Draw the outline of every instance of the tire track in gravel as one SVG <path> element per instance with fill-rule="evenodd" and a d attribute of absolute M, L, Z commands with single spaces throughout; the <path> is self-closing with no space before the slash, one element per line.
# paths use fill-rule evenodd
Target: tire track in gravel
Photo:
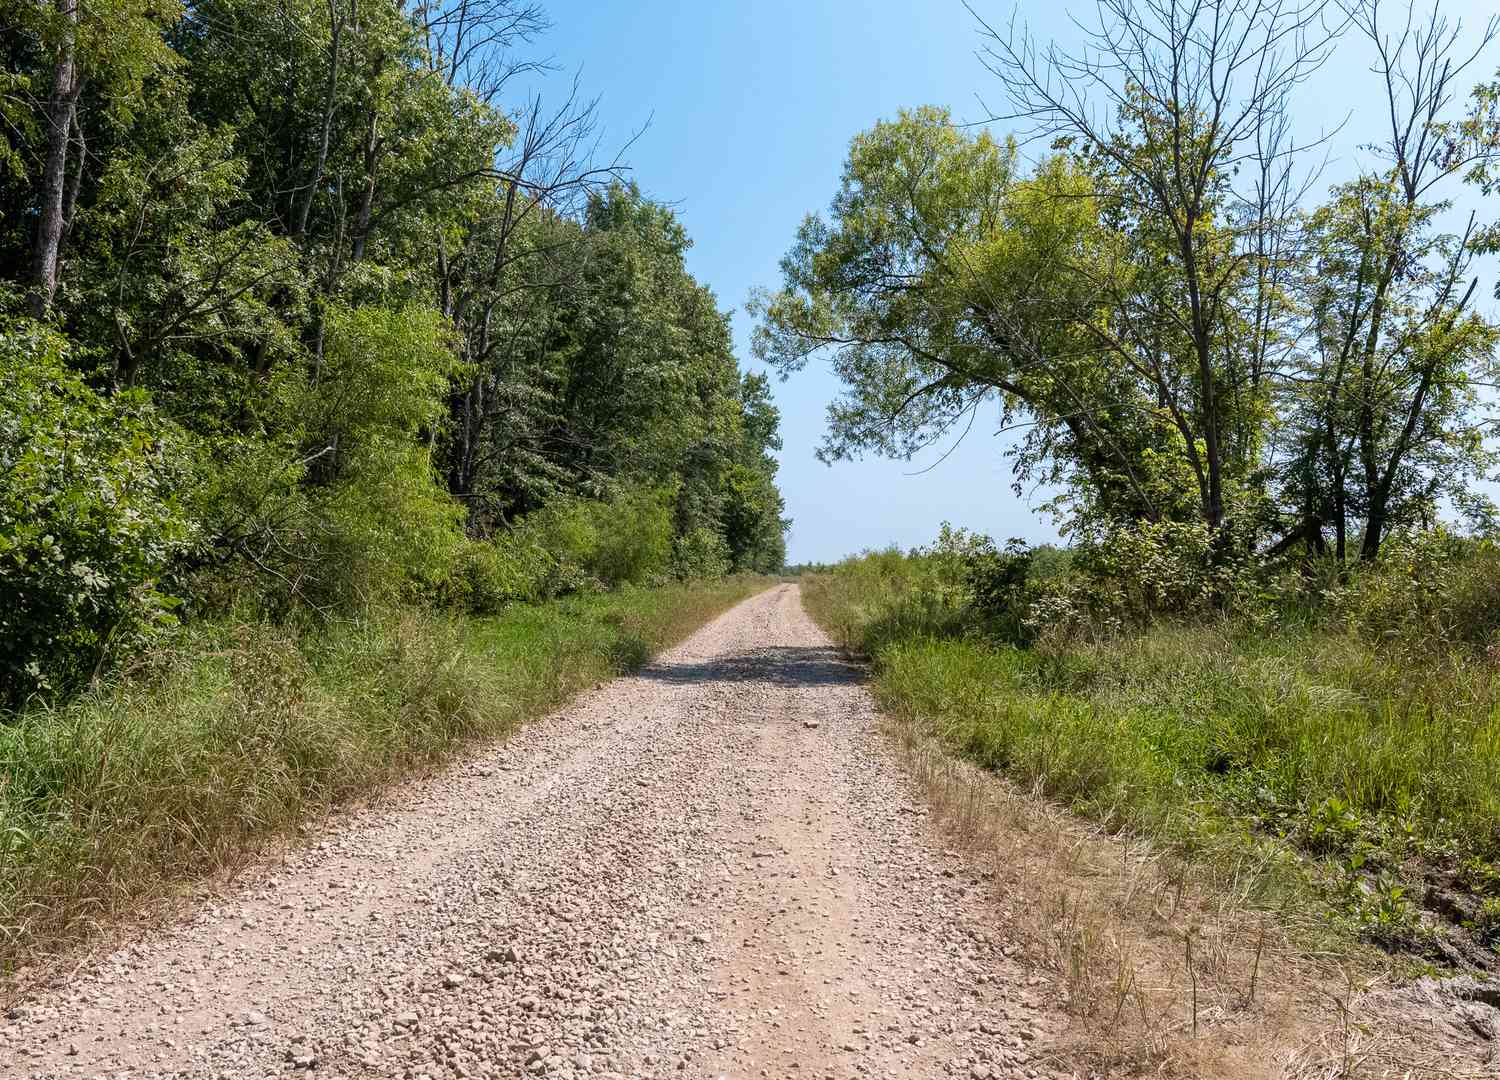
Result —
<path fill-rule="evenodd" d="M 1043 1006 L 1044 987 L 1000 951 L 995 911 L 979 873 L 931 836 L 919 796 L 878 732 L 878 716 L 854 669 L 802 611 L 796 586 L 781 586 L 741 604 L 633 676 L 612 681 L 510 739 L 402 792 L 392 804 L 343 816 L 315 843 L 259 870 L 173 928 L 117 949 L 0 1019 L 0 1077 L 264 1077 L 282 1075 L 443 1080 L 465 1077 L 1053 1077 L 1045 1061 L 1063 1023 Z"/>

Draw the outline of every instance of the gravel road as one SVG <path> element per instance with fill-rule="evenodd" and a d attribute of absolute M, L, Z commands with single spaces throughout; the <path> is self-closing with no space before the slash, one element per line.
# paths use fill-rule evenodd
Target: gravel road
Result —
<path fill-rule="evenodd" d="M 344 815 L 302 849 L 265 864 L 173 926 L 99 956 L 0 1020 L 0 1075 L 50 1077 L 424 1077 L 1056 1077 L 1047 1055 L 1061 1029 L 1038 980 L 1003 954 L 998 921 L 982 874 L 931 833 L 920 798 L 880 733 L 873 703 L 852 669 L 802 611 L 796 586 L 784 585 L 744 602 L 636 675 L 605 684 L 497 748 L 481 752 L 367 810 Z"/>

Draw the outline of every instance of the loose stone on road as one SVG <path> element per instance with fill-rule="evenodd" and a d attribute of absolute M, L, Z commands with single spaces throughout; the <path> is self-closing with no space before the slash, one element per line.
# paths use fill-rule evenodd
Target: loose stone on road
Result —
<path fill-rule="evenodd" d="M 174 927 L 105 954 L 0 1018 L 0 1076 L 261 1077 L 280 1074 L 442 1080 L 452 1077 L 1053 1077 L 1046 1051 L 1061 1027 L 1035 978 L 1001 953 L 999 920 L 981 875 L 929 831 L 921 799 L 886 742 L 860 676 L 802 611 L 795 586 L 781 586 L 743 603 L 634 676 L 614 680 L 512 738 L 396 795 L 389 805 L 343 816 L 315 844 L 264 867 Z"/>

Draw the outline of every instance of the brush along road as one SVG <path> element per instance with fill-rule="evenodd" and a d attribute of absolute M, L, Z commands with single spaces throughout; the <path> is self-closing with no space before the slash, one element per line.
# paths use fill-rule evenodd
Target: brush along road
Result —
<path fill-rule="evenodd" d="M 1046 987 L 1001 953 L 989 893 L 978 872 L 931 833 L 920 800 L 878 729 L 879 719 L 854 670 L 803 612 L 795 586 L 781 586 L 741 604 L 636 675 L 611 682 L 496 747 L 398 793 L 384 806 L 342 816 L 305 849 L 261 867 L 183 921 L 65 973 L 0 1021 L 0 1076 L 262 1077 L 303 1071 L 337 1077 L 988 1077 L 1057 1076 L 1047 1052 L 1062 1023 L 1042 1005 Z"/>

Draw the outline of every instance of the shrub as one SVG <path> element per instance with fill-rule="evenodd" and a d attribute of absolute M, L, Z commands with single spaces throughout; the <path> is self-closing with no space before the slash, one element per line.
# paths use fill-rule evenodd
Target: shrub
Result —
<path fill-rule="evenodd" d="M 606 502 L 580 499 L 559 499 L 527 517 L 515 531 L 550 554 L 554 562 L 543 589 L 544 596 L 561 595 L 594 585 L 609 587 L 627 583 L 641 585 L 667 569 L 672 553 L 673 526 L 669 501 L 657 490 L 643 489 L 627 491 Z"/>
<path fill-rule="evenodd" d="M 448 380 L 457 370 L 440 316 L 417 305 L 397 310 L 334 305 L 326 314 L 326 347 L 317 377 L 283 374 L 273 391 L 296 421 L 295 429 L 274 437 L 219 434 L 204 438 L 213 459 L 202 464 L 193 502 L 212 556 L 193 589 L 207 610 L 224 609 L 243 601 L 268 614 L 284 614 L 307 602 L 325 613 L 358 611 L 375 604 L 434 593 L 451 579 L 463 541 L 463 511 L 448 495 L 431 464 L 431 431 L 442 419 Z"/>
<path fill-rule="evenodd" d="M 1262 621 L 1271 615 L 1266 603 L 1268 569 L 1257 562 L 1249 543 L 1231 532 L 1216 537 L 1203 523 L 1168 521 L 1118 524 L 1088 537 L 1062 559 L 1049 554 L 1042 573 L 1033 574 L 1034 596 L 1025 621 L 1032 634 L 1063 639 L 1090 639 L 1110 636 L 1131 628 L 1146 627 L 1161 617 L 1200 618 L 1234 613 L 1251 621 Z"/>
<path fill-rule="evenodd" d="M 127 654 L 174 622 L 170 612 L 177 602 L 161 584 L 174 558 L 188 547 L 194 533 L 180 505 L 185 456 L 181 433 L 154 413 L 144 396 L 134 392 L 102 397 L 65 366 L 66 344 L 60 336 L 30 321 L 15 321 L 0 328 L 0 643 L 0 701 L 14 703 L 33 692 L 70 688 L 87 679 L 109 656 Z"/>
<path fill-rule="evenodd" d="M 1423 533 L 1396 537 L 1387 542 L 1378 564 L 1357 567 L 1347 583 L 1328 591 L 1336 615 L 1362 636 L 1398 643 L 1404 647 L 1461 646 L 1487 648 L 1500 646 L 1500 546 L 1490 539 L 1470 540 L 1440 528 Z"/>
<path fill-rule="evenodd" d="M 930 556 L 942 566 L 940 577 L 956 588 L 958 601 L 969 607 L 978 623 L 987 633 L 1004 640 L 1020 642 L 1027 637 L 1024 618 L 1033 592 L 1028 586 L 1032 565 L 1032 554 L 1023 540 L 1012 538 L 1002 550 L 988 537 L 961 529 L 955 531 L 945 523 Z"/>
<path fill-rule="evenodd" d="M 672 575 L 680 580 L 686 580 L 719 577 L 728 573 L 732 564 L 728 545 L 720 535 L 711 529 L 700 527 L 673 539 L 671 566 Z"/>
<path fill-rule="evenodd" d="M 465 542 L 459 553 L 446 590 L 446 597 L 450 603 L 475 615 L 495 615 L 510 604 L 542 599 L 557 567 L 556 559 L 525 530 L 500 534 L 491 540 L 472 540 Z"/>
<path fill-rule="evenodd" d="M 665 571 L 671 558 L 674 531 L 671 504 L 665 493 L 652 489 L 632 489 L 621 494 L 604 506 L 595 505 L 591 508 L 596 517 L 599 540 L 591 563 L 584 566 L 594 576 L 611 586 L 627 583 L 643 584 Z"/>
<path fill-rule="evenodd" d="M 319 563 L 305 595 L 317 603 L 348 609 L 432 592 L 449 579 L 463 540 L 463 511 L 438 484 L 425 447 L 392 445 L 366 448 L 357 466 L 342 484 L 322 492 L 314 504 L 317 515 L 315 543 Z"/>

